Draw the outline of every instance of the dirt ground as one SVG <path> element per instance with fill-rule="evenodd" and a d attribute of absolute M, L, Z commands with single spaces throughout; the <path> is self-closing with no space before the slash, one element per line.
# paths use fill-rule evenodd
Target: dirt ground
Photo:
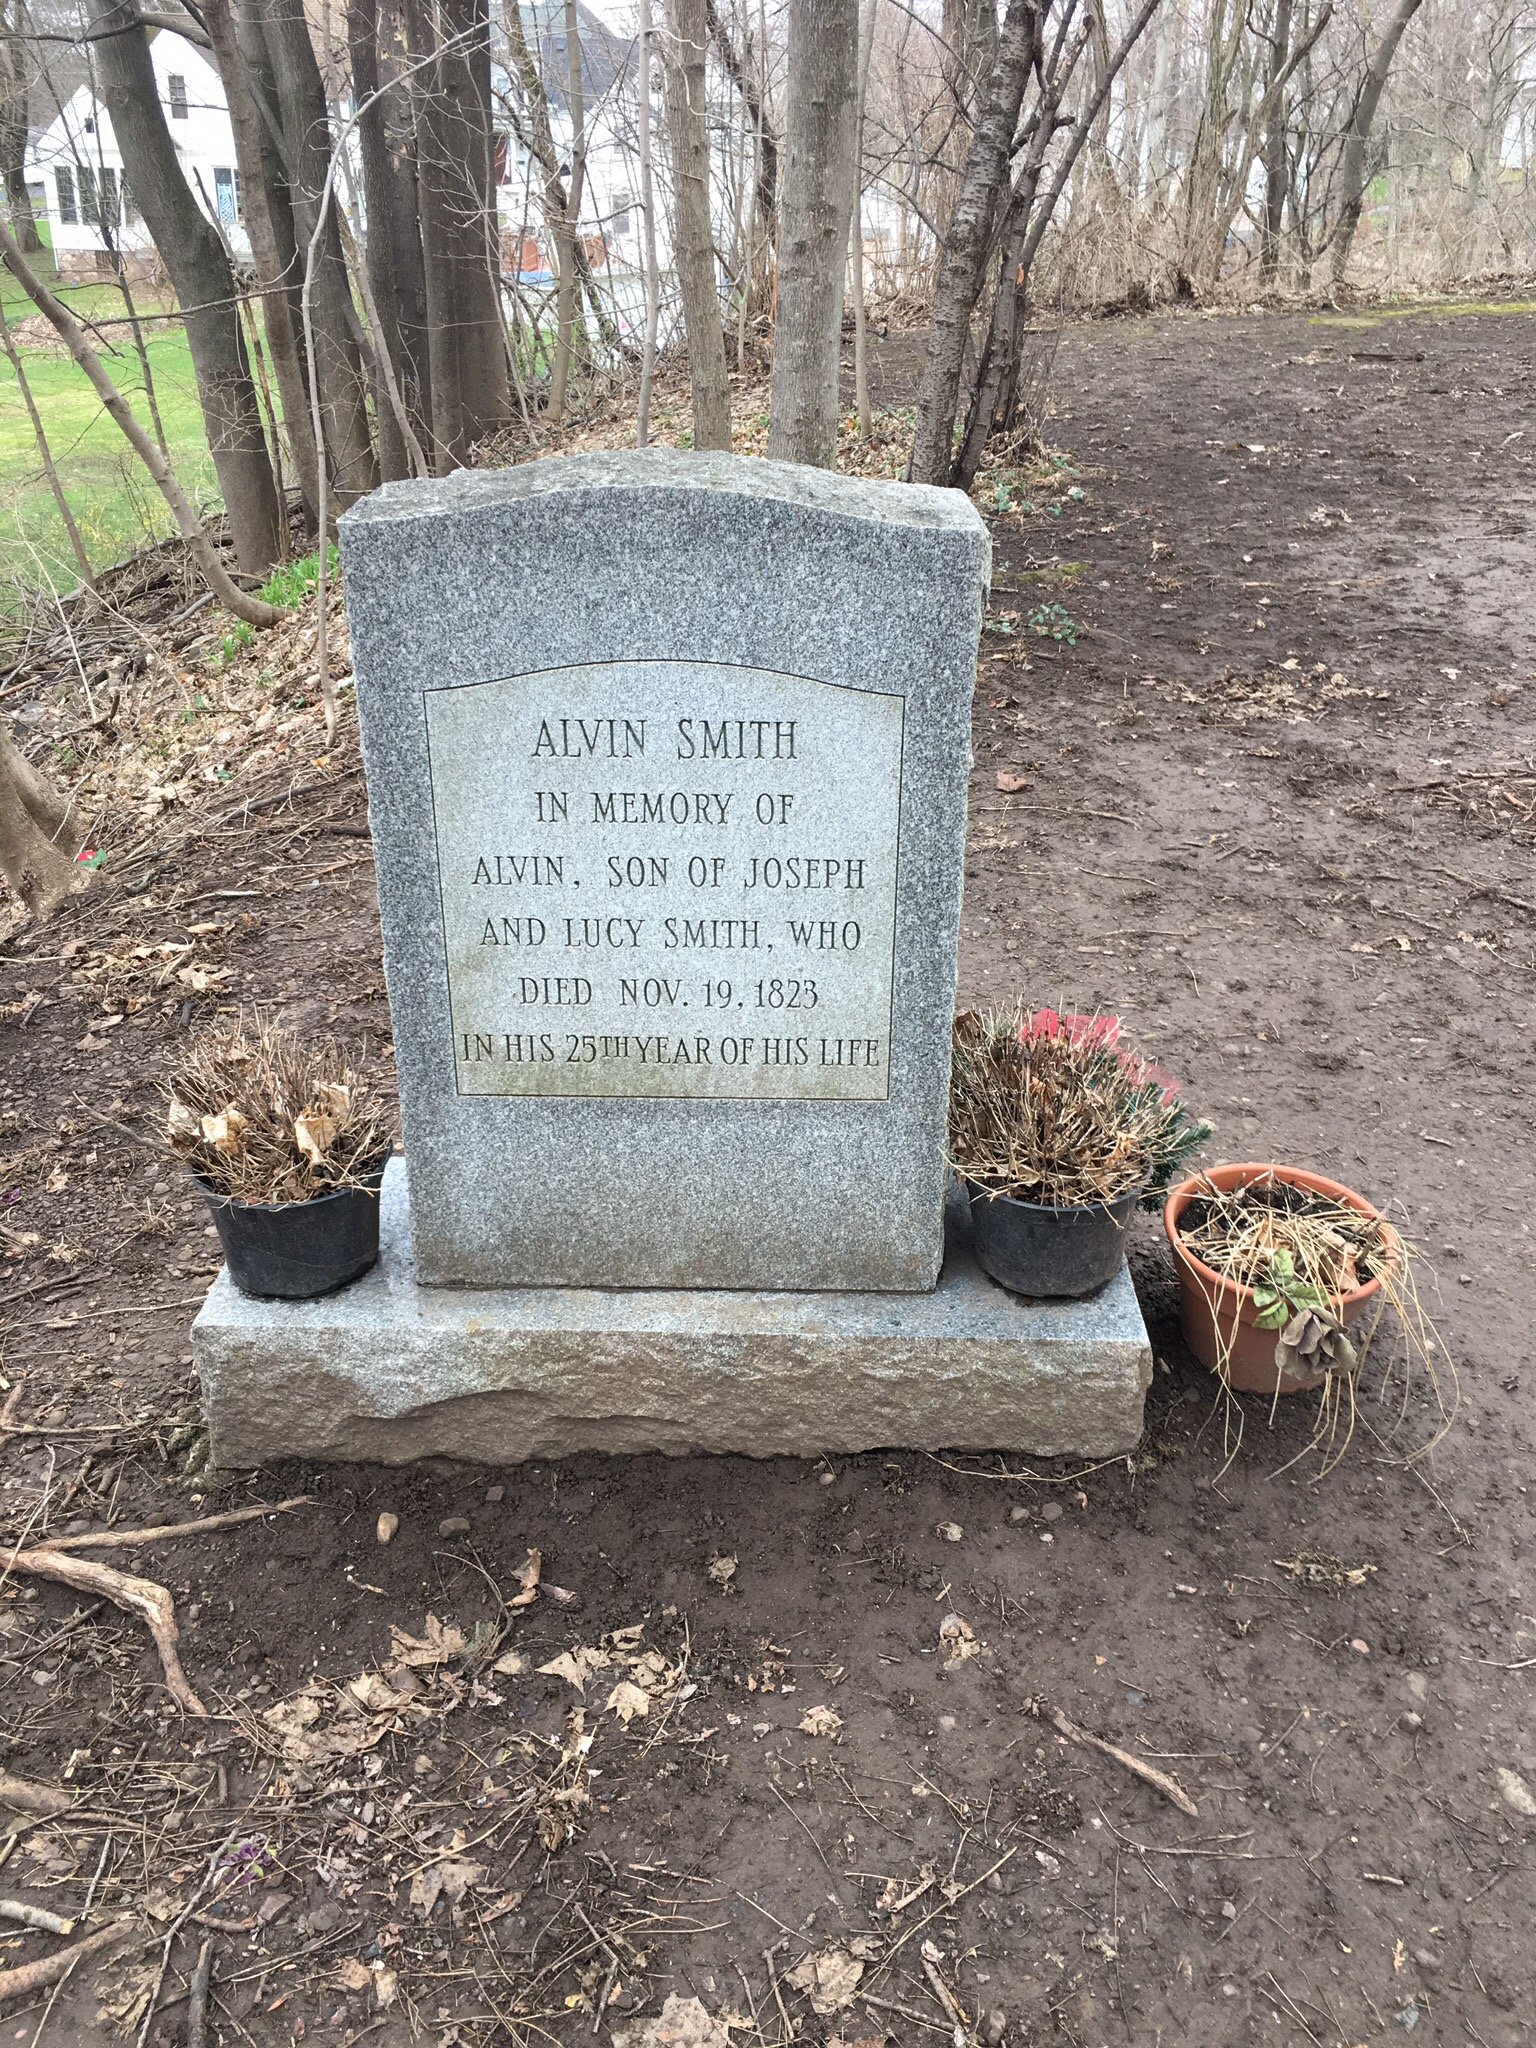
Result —
<path fill-rule="evenodd" d="M 1094 2048 L 1417 2042 L 1511 2048 L 1535 2035 L 1536 1595 L 1530 1568 L 1536 772 L 1536 429 L 1531 318 L 1440 310 L 1399 316 L 1194 318 L 1071 328 L 1056 357 L 1051 438 L 1073 465 L 1002 512 L 978 695 L 961 992 L 1112 1009 L 1218 1126 L 1212 1157 L 1292 1159 L 1388 1203 L 1433 1267 L 1429 1304 L 1461 1376 L 1461 1413 L 1432 1458 L 1408 1462 L 1437 1421 L 1422 1383 L 1369 1402 L 1345 1462 L 1318 1484 L 1306 1413 L 1248 1401 L 1241 1447 L 1178 1339 L 1170 1267 L 1151 1218 L 1132 1254 L 1158 1362 L 1142 1446 L 1094 1471 L 902 1452 L 820 1462 L 582 1459 L 510 1469 L 287 1469 L 206 1489 L 186 1328 L 217 1259 L 202 1213 L 144 1139 L 179 1032 L 217 1001 L 269 1000 L 297 1021 L 388 1038 L 361 787 L 351 736 L 320 760 L 305 727 L 290 742 L 292 800 L 247 816 L 212 804 L 176 858 L 105 879 L 52 925 L 0 950 L 0 1313 L 6 1317 L 2 1521 L 8 1545 L 308 1495 L 275 1518 L 102 1557 L 170 1588 L 204 1720 L 173 1707 L 143 1625 L 104 1602 L 17 1571 L 0 1592 L 5 1769 L 67 1788 L 76 1804 L 0 1846 L 11 1897 L 126 1922 L 124 1950 L 4 2012 L 8 2042 L 187 2041 L 193 1965 L 209 1949 L 208 2043 L 723 2043 L 967 2039 Z M 1052 1708 L 1177 1778 L 1198 1816 L 1052 1725 Z M 912 348 L 894 338 L 875 367 L 887 405 L 911 392 Z M 51 1952 L 59 1938 L 16 1928 L 0 1939 L 0 1969 Z M 940 1626 L 966 1622 L 977 1653 L 949 1659 Z M 529 1549 L 541 1553 L 543 1588 L 514 1608 Z"/>

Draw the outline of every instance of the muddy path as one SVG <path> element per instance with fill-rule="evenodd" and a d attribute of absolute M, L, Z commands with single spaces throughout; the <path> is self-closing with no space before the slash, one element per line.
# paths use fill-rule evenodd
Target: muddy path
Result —
<path fill-rule="evenodd" d="M 1072 463 L 1031 509 L 1004 512 L 978 688 L 962 992 L 1111 1009 L 1218 1125 L 1214 1157 L 1296 1159 L 1388 1203 L 1434 1265 L 1430 1304 L 1461 1377 L 1461 1414 L 1430 1463 L 1404 1461 L 1436 1420 L 1420 1386 L 1397 1408 L 1368 1407 L 1348 1459 L 1316 1485 L 1304 1414 L 1248 1403 L 1241 1447 L 1178 1340 L 1168 1263 L 1151 1220 L 1132 1255 L 1159 1362 L 1142 1447 L 1096 1471 L 897 1453 L 819 1463 L 583 1459 L 511 1470 L 290 1470 L 240 1484 L 205 1507 L 306 1493 L 307 1508 L 125 1559 L 173 1589 L 207 1723 L 177 1718 L 136 1623 L 12 1577 L 0 1605 L 8 1769 L 78 1787 L 79 1814 L 22 1836 L 0 1889 L 74 1910 L 99 1867 L 97 1897 L 178 1936 L 148 2039 L 180 2044 L 198 1942 L 215 1942 L 212 2042 L 642 2040 L 667 1994 L 696 1999 L 740 2041 L 930 2041 L 953 2031 L 935 1977 L 973 2028 L 1021 2044 L 1524 2043 L 1536 2021 L 1529 1933 L 1533 1899 L 1530 1517 L 1536 783 L 1534 346 L 1528 315 L 1182 320 L 1072 328 L 1058 349 L 1049 437 Z M 138 1143 L 184 1012 L 152 1003 L 104 1032 L 69 933 L 109 950 L 216 921 L 220 993 L 276 1003 L 298 1021 L 387 1034 L 360 783 L 342 754 L 317 794 L 216 831 L 138 898 L 95 904 L 0 960 L 5 1175 L 6 1277 L 6 1527 L 60 1532 L 188 1514 L 188 1318 L 214 1264 L 213 1241 L 173 1175 Z M 135 2037 L 160 1950 L 142 1947 L 67 1989 L 42 2043 Z M 1192 1820 L 1110 1760 L 1061 1740 L 1050 1707 L 1175 1775 L 1200 1808 Z M 574 1601 L 503 1608 L 531 1547 Z M 876 367 L 887 404 L 910 391 L 912 352 L 893 340 Z M 584 1692 L 540 1664 L 601 1648 Z M 947 1662 L 938 1631 L 954 1613 L 977 1653 Z M 629 1720 L 606 1702 L 620 1680 L 650 1693 Z M 0 1936 L 0 1967 L 47 1945 Z"/>

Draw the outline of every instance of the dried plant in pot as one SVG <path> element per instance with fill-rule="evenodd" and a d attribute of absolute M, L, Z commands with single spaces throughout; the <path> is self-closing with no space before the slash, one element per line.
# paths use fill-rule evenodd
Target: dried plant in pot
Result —
<path fill-rule="evenodd" d="M 1016 1008 L 986 1013 L 962 1012 L 955 1021 L 950 1104 L 950 1161 L 969 1199 L 975 1253 L 988 1276 L 1012 1291 L 1035 1298 L 1080 1297 L 1099 1291 L 1114 1275 L 1124 1254 L 1126 1226 L 1138 1204 L 1154 1208 L 1178 1170 L 1210 1133 L 1182 1104 L 1174 1082 L 1121 1043 L 1119 1019 Z"/>
<path fill-rule="evenodd" d="M 1182 1182 L 1169 1193 L 1163 1219 L 1179 1276 L 1183 1333 L 1192 1352 L 1232 1390 L 1278 1397 L 1316 1392 L 1319 1398 L 1312 1444 L 1320 1449 L 1325 1472 L 1342 1456 L 1354 1432 L 1361 1375 L 1386 1310 L 1393 1311 L 1403 1392 L 1415 1367 L 1423 1373 L 1438 1412 L 1437 1441 L 1455 1411 L 1455 1369 L 1420 1302 L 1414 1278 L 1415 1249 L 1371 1202 L 1345 1185 L 1303 1169 L 1265 1162 L 1215 1166 Z M 1390 1364 L 1382 1377 L 1383 1392 L 1392 1376 Z"/>
<path fill-rule="evenodd" d="M 245 1293 L 266 1298 L 308 1299 L 333 1292 L 361 1276 L 377 1261 L 379 1246 L 379 1191 L 392 1142 L 385 1108 L 371 1083 L 336 1041 L 305 1043 L 269 1023 L 258 1022 L 196 1037 L 168 1079 L 167 1143 L 190 1169 L 207 1199 L 233 1281 Z"/>

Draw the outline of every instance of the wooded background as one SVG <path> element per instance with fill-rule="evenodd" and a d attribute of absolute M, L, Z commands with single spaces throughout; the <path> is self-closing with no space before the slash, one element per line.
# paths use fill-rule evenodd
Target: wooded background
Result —
<path fill-rule="evenodd" d="M 538 0 L 163 0 L 0 0 L 0 257 L 141 462 L 221 604 L 254 629 L 281 615 L 258 589 L 273 567 L 379 480 L 445 473 L 510 433 L 522 453 L 552 447 L 583 406 L 625 394 L 640 444 L 650 437 L 657 361 L 687 354 L 694 446 L 730 447 L 732 380 L 771 379 L 769 455 L 829 466 L 843 417 L 871 432 L 865 341 L 871 320 L 913 328 L 923 359 L 906 473 L 917 482 L 961 485 L 1034 445 L 1054 329 L 1064 315 L 1460 285 L 1530 272 L 1536 239 L 1531 193 L 1536 17 L 1509 0 L 802 0 Z M 28 136 L 84 82 L 110 124 L 122 168 L 78 160 L 68 174 L 101 233 L 103 274 L 121 291 L 121 318 L 78 318 L 69 284 L 55 275 L 27 175 Z M 241 243 L 187 172 L 153 63 L 152 38 L 169 33 L 205 52 L 222 82 L 238 161 Z M 151 383 L 141 297 L 160 281 L 185 332 L 228 538 L 216 547 L 173 462 Z M 0 332 L 83 583 L 92 575 L 20 353 Z M 132 346 L 142 363 L 147 417 L 107 361 Z M 56 834 L 45 791 L 0 799 Z M 524 180 L 521 216 L 506 203 L 514 159 Z"/>

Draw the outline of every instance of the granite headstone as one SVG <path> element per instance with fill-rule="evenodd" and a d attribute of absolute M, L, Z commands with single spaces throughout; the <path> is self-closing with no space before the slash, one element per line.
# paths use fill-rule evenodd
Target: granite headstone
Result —
<path fill-rule="evenodd" d="M 575 457 L 380 489 L 345 516 L 342 539 L 419 1274 L 426 1284 L 899 1290 L 932 1288 L 942 1260 L 945 1108 L 970 751 L 970 706 L 989 551 L 984 525 L 962 495 L 720 455 L 653 451 Z"/>

